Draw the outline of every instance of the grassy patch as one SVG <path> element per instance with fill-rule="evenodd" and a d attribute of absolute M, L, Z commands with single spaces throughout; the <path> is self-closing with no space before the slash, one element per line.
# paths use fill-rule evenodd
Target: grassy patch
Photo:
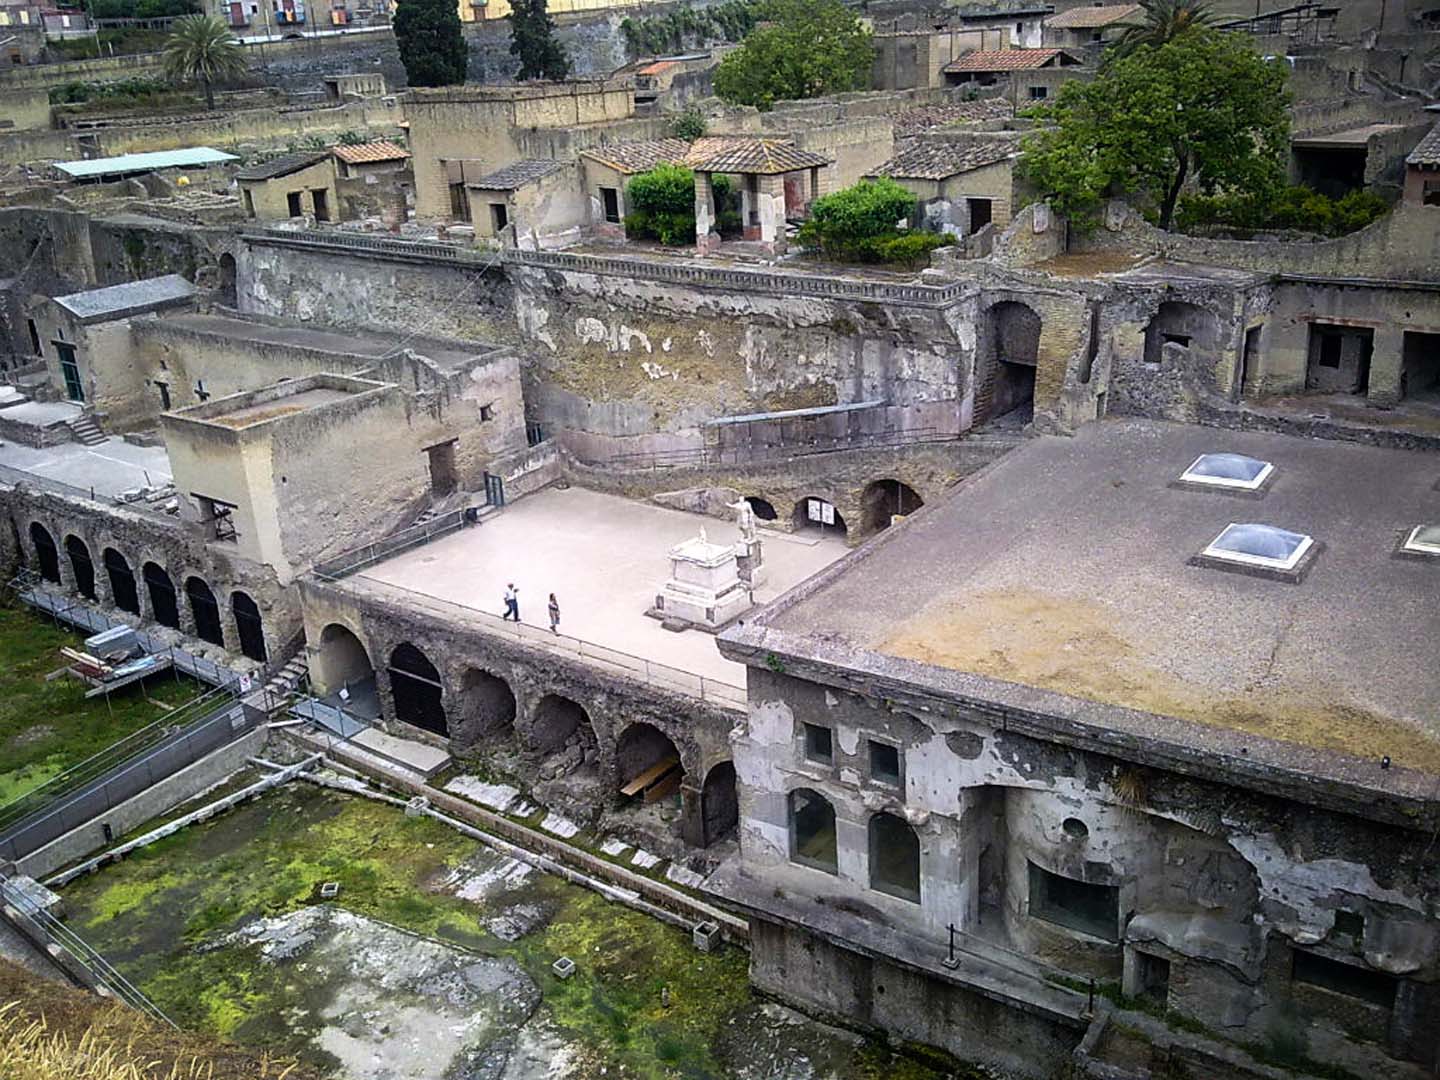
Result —
<path fill-rule="evenodd" d="M 168 711 L 145 697 L 174 707 L 196 696 L 200 688 L 188 679 L 176 681 L 170 674 L 153 678 L 142 688 L 135 684 L 111 695 L 108 705 L 104 697 L 85 700 L 86 685 L 65 675 L 47 683 L 45 675 L 63 666 L 58 650 L 63 646 L 79 647 L 83 638 L 16 606 L 0 605 L 0 805 L 11 801 L 127 735 L 160 719 Z"/>

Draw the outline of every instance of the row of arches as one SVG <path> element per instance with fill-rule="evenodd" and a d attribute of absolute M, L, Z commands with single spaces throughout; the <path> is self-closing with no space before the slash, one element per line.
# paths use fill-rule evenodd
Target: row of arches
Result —
<path fill-rule="evenodd" d="M 120 610 L 143 617 L 141 587 L 149 604 L 148 617 L 161 625 L 182 630 L 180 595 L 169 572 L 154 561 L 143 562 L 138 580 L 129 559 L 115 547 L 103 548 L 100 565 L 109 588 L 109 601 Z M 185 578 L 183 590 L 196 637 L 224 648 L 226 644 L 220 604 L 208 583 L 194 575 Z M 233 590 L 229 599 L 240 650 L 245 657 L 262 662 L 268 658 L 262 617 L 254 599 L 242 590 Z M 64 560 L 70 571 L 70 587 L 86 600 L 100 601 L 96 568 L 88 543 L 73 532 L 63 539 Z M 30 524 L 29 535 L 41 579 L 56 585 L 64 585 L 60 547 L 48 527 L 37 521 Z"/>
<path fill-rule="evenodd" d="M 920 846 L 918 834 L 905 818 L 886 811 L 872 814 L 867 824 L 868 871 L 870 888 L 917 903 L 921 902 Z M 832 874 L 839 873 L 838 841 L 834 808 L 827 798 L 813 789 L 799 788 L 789 792 L 787 809 L 791 861 Z"/>
<path fill-rule="evenodd" d="M 862 492 L 859 501 L 860 519 L 858 536 L 869 536 L 888 528 L 895 518 L 913 513 L 924 505 L 924 500 L 914 488 L 898 479 L 884 478 L 870 483 Z M 810 530 L 826 533 L 839 533 L 850 536 L 851 528 L 840 510 L 828 497 L 808 495 L 795 502 L 787 518 L 790 528 L 797 533 Z M 751 495 L 745 497 L 756 519 L 763 522 L 780 521 L 780 515 L 774 503 L 760 496 Z"/>
<path fill-rule="evenodd" d="M 449 696 L 439 667 L 416 644 L 406 641 L 392 648 L 384 664 L 394 719 L 444 739 L 461 752 L 483 742 L 516 739 L 540 770 L 544 762 L 559 762 L 567 775 L 594 770 L 601 753 L 597 731 L 584 704 L 557 692 L 542 695 L 519 727 L 517 698 L 506 678 L 476 666 L 465 669 L 456 692 Z M 668 796 L 685 785 L 686 775 L 680 751 L 671 737 L 652 723 L 636 720 L 620 732 L 613 749 L 616 798 L 647 802 Z M 319 636 L 319 650 L 312 662 L 312 676 L 321 690 L 330 693 L 373 685 L 376 673 L 365 645 L 350 628 L 334 623 L 324 626 Z M 726 760 L 709 768 L 700 789 L 702 842 L 707 845 L 733 831 L 739 819 L 734 765 Z"/>

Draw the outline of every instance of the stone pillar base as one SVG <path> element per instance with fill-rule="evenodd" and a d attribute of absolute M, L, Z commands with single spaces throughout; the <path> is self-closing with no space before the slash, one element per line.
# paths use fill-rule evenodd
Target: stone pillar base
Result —
<path fill-rule="evenodd" d="M 719 234 L 711 232 L 702 237 L 697 237 L 696 246 L 696 254 L 701 256 L 715 253 L 720 248 L 721 238 Z"/>

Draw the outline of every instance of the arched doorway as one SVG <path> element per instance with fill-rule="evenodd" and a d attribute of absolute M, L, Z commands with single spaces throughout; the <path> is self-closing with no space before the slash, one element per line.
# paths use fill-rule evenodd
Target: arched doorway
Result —
<path fill-rule="evenodd" d="M 365 646 L 349 628 L 337 623 L 330 623 L 322 629 L 319 639 L 319 647 L 310 668 L 313 685 L 318 692 L 325 695 L 345 692 L 346 697 L 354 696 L 358 689 L 373 692 L 375 672 Z"/>
<path fill-rule="evenodd" d="M 471 668 L 465 672 L 460 685 L 460 695 L 463 719 L 456 726 L 455 742 L 461 747 L 472 745 L 483 738 L 497 738 L 506 736 L 512 731 L 517 709 L 515 696 L 506 680 L 483 669 Z"/>
<path fill-rule="evenodd" d="M 756 519 L 766 521 L 772 521 L 777 520 L 778 515 L 772 503 L 765 499 L 753 496 L 747 496 L 745 500 L 749 505 Z"/>
<path fill-rule="evenodd" d="M 448 737 L 449 731 L 443 703 L 443 688 L 438 671 L 425 655 L 415 646 L 407 642 L 397 646 L 391 653 L 388 668 L 396 719 L 443 737 Z"/>
<path fill-rule="evenodd" d="M 263 622 L 257 604 L 248 594 L 238 590 L 232 593 L 232 610 L 242 653 L 245 657 L 264 663 L 267 659 Z"/>
<path fill-rule="evenodd" d="M 52 535 L 43 525 L 33 521 L 30 527 L 30 536 L 35 552 L 39 572 L 43 580 L 58 584 L 61 580 L 59 565 L 58 551 Z"/>
<path fill-rule="evenodd" d="M 732 761 L 723 761 L 712 767 L 706 777 L 702 787 L 703 843 L 708 846 L 726 837 L 734 831 L 738 823 L 738 796 L 736 772 Z"/>
<path fill-rule="evenodd" d="M 563 696 L 551 694 L 542 698 L 535 708 L 534 719 L 530 729 L 529 741 L 533 749 L 542 754 L 550 754 L 561 749 L 578 734 L 584 739 L 588 732 L 590 742 L 595 741 L 588 714 L 581 704 Z"/>
<path fill-rule="evenodd" d="M 142 565 L 142 575 L 150 600 L 151 610 L 155 621 L 165 626 L 178 629 L 180 625 L 177 594 L 172 581 L 165 569 L 153 562 L 148 561 Z"/>
<path fill-rule="evenodd" d="M 222 646 L 224 645 L 224 638 L 218 603 L 208 584 L 198 577 L 192 576 L 186 580 L 185 589 L 197 635 L 203 641 Z"/>
<path fill-rule="evenodd" d="M 883 479 L 870 483 L 861 498 L 865 533 L 874 533 L 889 527 L 894 517 L 908 515 L 924 506 L 923 500 L 912 488 L 902 482 L 892 479 Z"/>
<path fill-rule="evenodd" d="M 871 817 L 868 827 L 868 852 L 870 888 L 917 903 L 921 902 L 920 846 L 916 831 L 905 819 L 882 811 Z"/>
<path fill-rule="evenodd" d="M 838 874 L 838 855 L 834 808 L 825 797 L 812 789 L 801 788 L 791 791 L 788 797 L 788 811 L 791 861 L 832 874 Z"/>
<path fill-rule="evenodd" d="M 74 534 L 69 534 L 65 540 L 65 549 L 71 565 L 75 588 L 83 596 L 91 600 L 97 599 L 94 565 L 88 547 L 84 541 Z"/>
<path fill-rule="evenodd" d="M 684 776 L 680 755 L 672 740 L 655 726 L 644 722 L 626 727 L 618 742 L 616 752 L 617 777 L 621 795 L 627 798 L 640 798 L 647 803 L 656 802 L 678 791 Z"/>
<path fill-rule="evenodd" d="M 994 305 L 987 311 L 982 328 L 983 334 L 979 350 L 981 363 L 977 364 L 976 415 L 978 420 L 989 419 L 1030 407 L 1033 400 L 1040 341 L 1043 325 L 1040 316 L 1024 303 L 1005 301 Z"/>
<path fill-rule="evenodd" d="M 137 583 L 131 567 L 125 557 L 115 549 L 106 547 L 103 552 L 102 559 L 110 585 L 114 606 L 121 610 L 140 615 L 140 607 Z"/>
<path fill-rule="evenodd" d="M 228 307 L 234 308 L 237 304 L 237 269 L 235 256 L 227 252 L 221 255 L 219 261 L 220 278 L 219 283 L 219 302 Z"/>
<path fill-rule="evenodd" d="M 842 515 L 834 505 L 822 497 L 811 496 L 799 500 L 792 511 L 792 523 L 795 531 L 815 531 L 826 535 L 837 534 L 843 538 L 846 534 L 847 527 Z"/>

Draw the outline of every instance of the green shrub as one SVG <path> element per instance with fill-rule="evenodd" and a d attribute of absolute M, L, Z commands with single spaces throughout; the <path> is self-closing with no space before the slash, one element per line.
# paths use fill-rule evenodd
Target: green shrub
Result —
<path fill-rule="evenodd" d="M 817 200 L 812 205 L 809 218 L 800 229 L 799 240 L 802 245 L 833 258 L 864 262 L 901 262 L 912 266 L 931 250 L 944 243 L 943 238 L 912 230 L 900 230 L 899 221 L 916 216 L 916 197 L 891 179 L 873 181 L 862 181 L 848 188 Z"/>
<path fill-rule="evenodd" d="M 928 262 L 929 252 L 948 243 L 947 238 L 939 234 L 919 231 L 906 231 L 890 237 L 881 238 L 870 242 L 876 256 L 876 261 L 904 265 L 908 268 L 913 269 Z"/>
<path fill-rule="evenodd" d="M 691 108 L 682 113 L 672 122 L 671 129 L 673 136 L 691 143 L 706 134 L 707 128 L 704 116 L 696 109 Z"/>
<path fill-rule="evenodd" d="M 1364 227 L 1389 211 L 1389 204 L 1382 198 L 1369 191 L 1355 190 L 1336 200 L 1298 184 L 1271 191 L 1241 194 L 1190 195 L 1182 198 L 1177 219 L 1182 229 L 1191 230 L 1202 227 L 1223 227 L 1249 232 L 1273 230 L 1293 230 L 1331 236 L 1344 235 Z"/>
<path fill-rule="evenodd" d="M 674 165 L 664 164 L 632 178 L 626 190 L 627 202 L 632 211 L 625 219 L 626 236 L 655 239 L 666 246 L 680 246 L 694 241 L 695 232 L 694 203 L 695 199 L 694 176 L 690 170 Z"/>

